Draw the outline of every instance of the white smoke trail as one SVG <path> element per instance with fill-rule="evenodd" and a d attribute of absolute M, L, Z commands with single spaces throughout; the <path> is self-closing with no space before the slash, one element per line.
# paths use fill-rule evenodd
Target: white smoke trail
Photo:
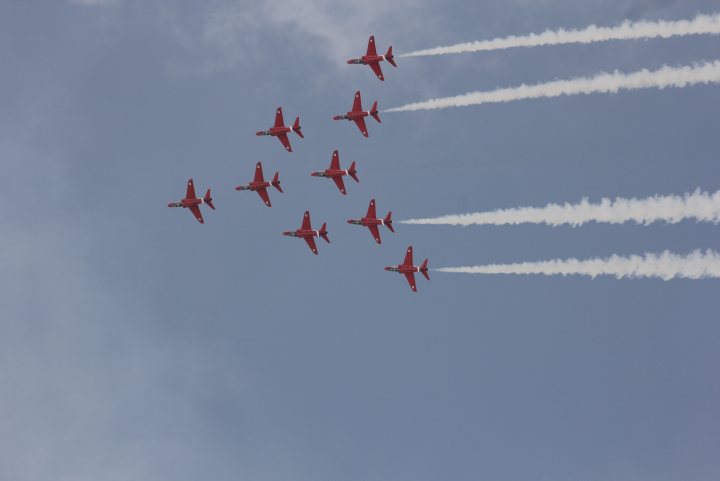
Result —
<path fill-rule="evenodd" d="M 503 103 L 527 99 L 544 98 L 596 93 L 615 93 L 621 90 L 630 90 L 650 88 L 657 88 L 661 89 L 671 87 L 679 88 L 699 84 L 720 83 L 720 60 L 691 66 L 675 67 L 664 66 L 658 70 L 650 71 L 646 69 L 627 74 L 616 71 L 612 73 L 601 73 L 591 78 L 583 77 L 567 80 L 558 80 L 545 83 L 486 91 L 472 92 L 467 94 L 412 103 L 399 107 L 389 109 L 384 112 L 395 112 L 437 109 L 494 103 Z"/>
<path fill-rule="evenodd" d="M 625 257 L 614 255 L 606 259 L 597 258 L 586 260 L 571 259 L 507 264 L 496 264 L 480 266 L 440 268 L 433 270 L 441 272 L 475 274 L 515 274 L 519 275 L 540 274 L 549 276 L 556 275 L 582 275 L 594 278 L 600 275 L 609 275 L 618 278 L 659 278 L 667 281 L 676 278 L 696 279 L 709 278 L 720 278 L 720 254 L 711 250 L 704 251 L 696 250 L 686 256 L 682 256 L 666 251 L 660 254 L 648 254 Z"/>
<path fill-rule="evenodd" d="M 401 220 L 400 222 L 406 224 L 467 226 L 472 225 L 515 225 L 524 223 L 545 224 L 553 226 L 566 225 L 579 226 L 588 222 L 619 224 L 631 221 L 645 225 L 659 221 L 674 224 L 686 219 L 692 219 L 705 222 L 720 223 L 720 191 L 711 194 L 697 190 L 691 194 L 664 196 L 655 196 L 643 199 L 604 198 L 598 203 L 590 203 L 586 198 L 575 204 L 556 204 L 552 203 L 540 208 L 525 207 L 467 214 L 449 215 L 433 218 Z"/>
<path fill-rule="evenodd" d="M 698 15 L 693 20 L 665 21 L 646 21 L 634 22 L 626 21 L 615 27 L 600 27 L 592 25 L 582 29 L 565 30 L 561 29 L 554 31 L 547 30 L 539 34 L 531 34 L 523 36 L 512 36 L 481 41 L 477 41 L 416 51 L 398 55 L 398 57 L 415 57 L 499 50 L 522 47 L 533 47 L 575 43 L 584 44 L 614 40 L 646 39 L 708 34 L 720 35 L 720 14 Z"/>

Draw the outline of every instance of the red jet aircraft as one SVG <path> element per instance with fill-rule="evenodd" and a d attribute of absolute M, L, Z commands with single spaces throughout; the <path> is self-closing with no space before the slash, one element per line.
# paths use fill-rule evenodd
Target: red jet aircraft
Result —
<path fill-rule="evenodd" d="M 256 191 L 267 206 L 271 208 L 271 204 L 267 190 L 268 187 L 272 186 L 282 193 L 283 191 L 280 185 L 279 176 L 279 172 L 275 173 L 273 180 L 269 182 L 264 180 L 261 161 L 256 164 L 255 176 L 253 181 L 246 185 L 237 186 L 235 190 L 240 191 L 247 190 Z"/>
<path fill-rule="evenodd" d="M 299 117 L 297 117 L 292 127 L 285 126 L 281 107 L 277 107 L 274 126 L 268 129 L 268 130 L 256 132 L 256 136 L 273 136 L 278 138 L 288 152 L 293 152 L 287 135 L 291 130 L 304 139 L 299 122 Z"/>
<path fill-rule="evenodd" d="M 382 81 L 384 81 L 383 74 L 379 62 L 385 60 L 389 62 L 394 67 L 398 67 L 394 61 L 394 57 L 392 53 L 392 46 L 389 47 L 385 56 L 377 55 L 374 36 L 369 37 L 366 55 L 358 59 L 351 59 L 346 62 L 349 64 L 356 64 L 369 65 L 378 78 Z"/>
<path fill-rule="evenodd" d="M 407 250 L 403 264 L 395 266 L 389 266 L 385 267 L 385 271 L 389 271 L 401 273 L 405 275 L 410 286 L 413 291 L 417 292 L 414 274 L 416 272 L 420 272 L 428 280 L 430 280 L 428 273 L 428 259 L 425 259 L 421 266 L 413 266 L 413 249 L 410 245 Z"/>
<path fill-rule="evenodd" d="M 332 158 L 330 168 L 324 171 L 312 172 L 310 176 L 331 178 L 335 183 L 338 188 L 343 195 L 346 195 L 346 190 L 342 177 L 348 175 L 352 177 L 357 183 L 359 181 L 355 167 L 355 163 L 354 160 L 348 170 L 340 169 L 338 150 L 334 150 Z"/>
<path fill-rule="evenodd" d="M 204 223 L 204 221 L 199 206 L 201 204 L 206 204 L 214 210 L 215 208 L 212 202 L 211 192 L 209 188 L 204 198 L 197 198 L 195 192 L 193 180 L 189 179 L 187 186 L 186 197 L 179 202 L 175 203 L 169 203 L 168 207 L 174 208 L 176 207 L 189 208 L 193 214 L 200 223 Z"/>
<path fill-rule="evenodd" d="M 391 232 L 395 232 L 392 226 L 392 220 L 391 218 L 392 212 L 388 212 L 387 216 L 383 219 L 377 218 L 376 213 L 375 199 L 371 199 L 366 216 L 358 220 L 354 219 L 347 220 L 348 225 L 349 224 L 359 225 L 368 227 L 377 244 L 382 244 L 378 227 L 380 225 L 385 225 Z"/>
<path fill-rule="evenodd" d="M 347 120 L 354 121 L 364 136 L 368 137 L 367 129 L 364 118 L 371 115 L 379 124 L 381 122 L 377 108 L 377 101 L 375 101 L 370 111 L 362 111 L 361 96 L 360 91 L 357 91 L 355 95 L 352 110 L 344 115 L 333 116 L 333 120 Z"/>
<path fill-rule="evenodd" d="M 318 253 L 314 238 L 317 237 L 322 237 L 327 243 L 331 243 L 327 235 L 326 224 L 325 222 L 319 230 L 312 230 L 309 211 L 305 211 L 301 227 L 297 230 L 283 232 L 283 235 L 293 237 L 303 238 L 306 242 L 313 253 L 317 255 Z"/>

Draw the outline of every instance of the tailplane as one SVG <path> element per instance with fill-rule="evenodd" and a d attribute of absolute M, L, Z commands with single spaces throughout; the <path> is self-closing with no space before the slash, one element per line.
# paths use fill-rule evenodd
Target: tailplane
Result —
<path fill-rule="evenodd" d="M 282 193 L 283 191 L 280 185 L 279 174 L 279 172 L 276 172 L 272 181 L 271 184 L 274 187 L 279 191 Z"/>
<path fill-rule="evenodd" d="M 292 127 L 292 130 L 298 135 L 302 138 L 304 138 L 304 136 L 301 131 L 299 116 L 298 116 L 295 121 Z"/>
<path fill-rule="evenodd" d="M 384 57 L 393 67 L 397 67 L 397 66 L 394 60 L 394 56 L 392 52 L 392 47 L 391 45 L 388 49 L 388 50 Z"/>
<path fill-rule="evenodd" d="M 392 213 L 390 210 L 387 215 L 384 219 L 384 224 L 390 231 L 394 233 L 395 232 L 393 227 L 392 224 Z"/>
<path fill-rule="evenodd" d="M 323 224 L 318 233 L 320 237 L 321 237 L 328 243 L 330 243 L 330 241 L 327 234 L 328 234 L 326 227 L 326 223 L 323 223 Z"/>
<path fill-rule="evenodd" d="M 378 123 L 382 123 L 379 116 L 379 112 L 377 108 L 377 101 L 375 101 L 369 113 Z"/>
<path fill-rule="evenodd" d="M 354 181 L 359 183 L 359 180 L 357 176 L 356 165 L 355 161 L 354 160 L 351 164 L 350 168 L 348 170 L 348 174 L 352 177 Z"/>
<path fill-rule="evenodd" d="M 208 206 L 214 210 L 215 210 L 215 208 L 212 202 L 211 191 L 212 190 L 208 189 L 204 198 L 203 197 L 203 202 L 208 205 Z"/>
<path fill-rule="evenodd" d="M 425 259 L 420 268 L 420 271 L 423 275 L 429 282 L 430 278 L 428 272 L 428 259 Z"/>

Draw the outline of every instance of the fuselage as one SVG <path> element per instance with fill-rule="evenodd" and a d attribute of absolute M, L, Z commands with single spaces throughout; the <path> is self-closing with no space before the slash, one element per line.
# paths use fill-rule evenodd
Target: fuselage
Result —
<path fill-rule="evenodd" d="M 370 115 L 370 111 L 362 111 L 358 112 L 348 112 L 344 115 L 340 115 L 336 116 L 333 117 L 333 120 L 349 120 L 353 121 L 356 119 L 362 118 L 366 117 Z"/>
<path fill-rule="evenodd" d="M 420 268 L 421 267 L 417 266 L 397 265 L 395 266 L 386 266 L 383 270 L 388 271 L 402 273 L 413 273 L 420 272 Z"/>
<path fill-rule="evenodd" d="M 283 232 L 283 235 L 293 237 L 305 238 L 306 237 L 319 237 L 319 231 L 310 229 L 299 229 L 295 231 L 287 231 Z"/>
<path fill-rule="evenodd" d="M 360 219 L 351 219 L 347 220 L 348 225 L 349 224 L 365 226 L 374 226 L 385 225 L 384 219 L 370 218 L 365 217 Z"/>
<path fill-rule="evenodd" d="M 203 198 L 189 199 L 185 198 L 178 202 L 174 203 L 169 203 L 167 207 L 178 207 L 187 208 L 205 203 Z"/>
<path fill-rule="evenodd" d="M 235 190 L 242 191 L 246 190 L 255 191 L 262 188 L 266 188 L 272 186 L 271 182 L 266 181 L 264 182 L 250 182 L 249 184 L 236 187 Z"/>
<path fill-rule="evenodd" d="M 311 172 L 311 176 L 328 178 L 339 177 L 349 175 L 349 171 L 344 169 L 328 169 L 324 171 Z"/>
<path fill-rule="evenodd" d="M 356 59 L 351 59 L 346 62 L 349 64 L 358 64 L 367 65 L 372 62 L 379 62 L 385 60 L 385 56 L 381 55 L 375 56 L 364 56 L 360 58 Z"/>
<path fill-rule="evenodd" d="M 276 136 L 283 133 L 289 133 L 292 129 L 286 126 L 280 127 L 272 127 L 264 131 L 260 131 L 256 132 L 256 136 Z"/>

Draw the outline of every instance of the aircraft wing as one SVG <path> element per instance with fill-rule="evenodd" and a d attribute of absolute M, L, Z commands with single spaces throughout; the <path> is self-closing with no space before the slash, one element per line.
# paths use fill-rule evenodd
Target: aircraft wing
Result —
<path fill-rule="evenodd" d="M 406 278 L 411 288 L 414 292 L 418 292 L 417 291 L 414 274 L 409 272 L 405 274 Z"/>
<path fill-rule="evenodd" d="M 261 162 L 256 163 L 256 169 L 254 178 L 254 182 L 264 182 L 264 180 L 262 166 Z"/>
<path fill-rule="evenodd" d="M 375 199 L 371 199 L 366 216 L 367 218 L 376 219 L 376 214 Z"/>
<path fill-rule="evenodd" d="M 307 230 L 311 230 L 311 222 L 310 215 L 309 211 L 305 211 L 301 227 L 301 229 Z"/>
<path fill-rule="evenodd" d="M 336 185 L 342 194 L 346 195 L 346 192 L 344 182 L 341 176 L 335 176 L 337 177 L 332 177 Z"/>
<path fill-rule="evenodd" d="M 339 160 L 338 150 L 335 150 L 332 157 L 331 162 L 330 169 L 333 170 L 338 170 L 340 169 Z"/>
<path fill-rule="evenodd" d="M 367 50 L 367 56 L 377 56 L 377 52 L 376 49 L 374 36 L 370 36 L 369 38 Z"/>
<path fill-rule="evenodd" d="M 368 138 L 367 128 L 363 117 L 359 118 L 353 119 L 363 135 Z"/>
<path fill-rule="evenodd" d="M 381 244 L 381 240 L 379 230 L 377 225 L 369 225 L 368 227 L 377 244 Z"/>
<path fill-rule="evenodd" d="M 409 246 L 407 250 L 403 265 L 408 266 L 412 266 L 413 264 L 413 250 L 412 246 Z"/>
<path fill-rule="evenodd" d="M 316 256 L 318 253 L 315 242 L 313 237 L 304 237 L 304 238 L 310 249 Z"/>
<path fill-rule="evenodd" d="M 379 62 L 371 62 L 368 64 L 379 79 L 379 80 L 384 81 L 384 79 L 382 71 Z"/>
<path fill-rule="evenodd" d="M 291 147 L 290 142 L 286 133 L 281 133 L 276 135 L 280 142 L 281 142 L 288 152 L 292 152 L 292 148 Z"/>
<path fill-rule="evenodd" d="M 196 196 L 193 181 L 192 179 L 189 179 L 187 186 L 186 197 L 186 199 L 196 199 Z"/>
<path fill-rule="evenodd" d="M 258 188 L 256 191 L 265 204 L 269 207 L 271 207 L 271 203 L 266 188 L 262 187 L 264 188 Z"/>
<path fill-rule="evenodd" d="M 357 91 L 355 95 L 352 108 L 352 112 L 361 112 L 362 110 L 361 97 L 360 91 Z"/>
<path fill-rule="evenodd" d="M 195 205 L 195 206 L 188 207 L 198 221 L 202 224 L 204 223 L 204 222 L 199 206 Z"/>
<path fill-rule="evenodd" d="M 284 121 L 283 117 L 282 108 L 280 106 L 276 111 L 276 113 L 274 127 L 283 127 L 284 125 Z"/>

